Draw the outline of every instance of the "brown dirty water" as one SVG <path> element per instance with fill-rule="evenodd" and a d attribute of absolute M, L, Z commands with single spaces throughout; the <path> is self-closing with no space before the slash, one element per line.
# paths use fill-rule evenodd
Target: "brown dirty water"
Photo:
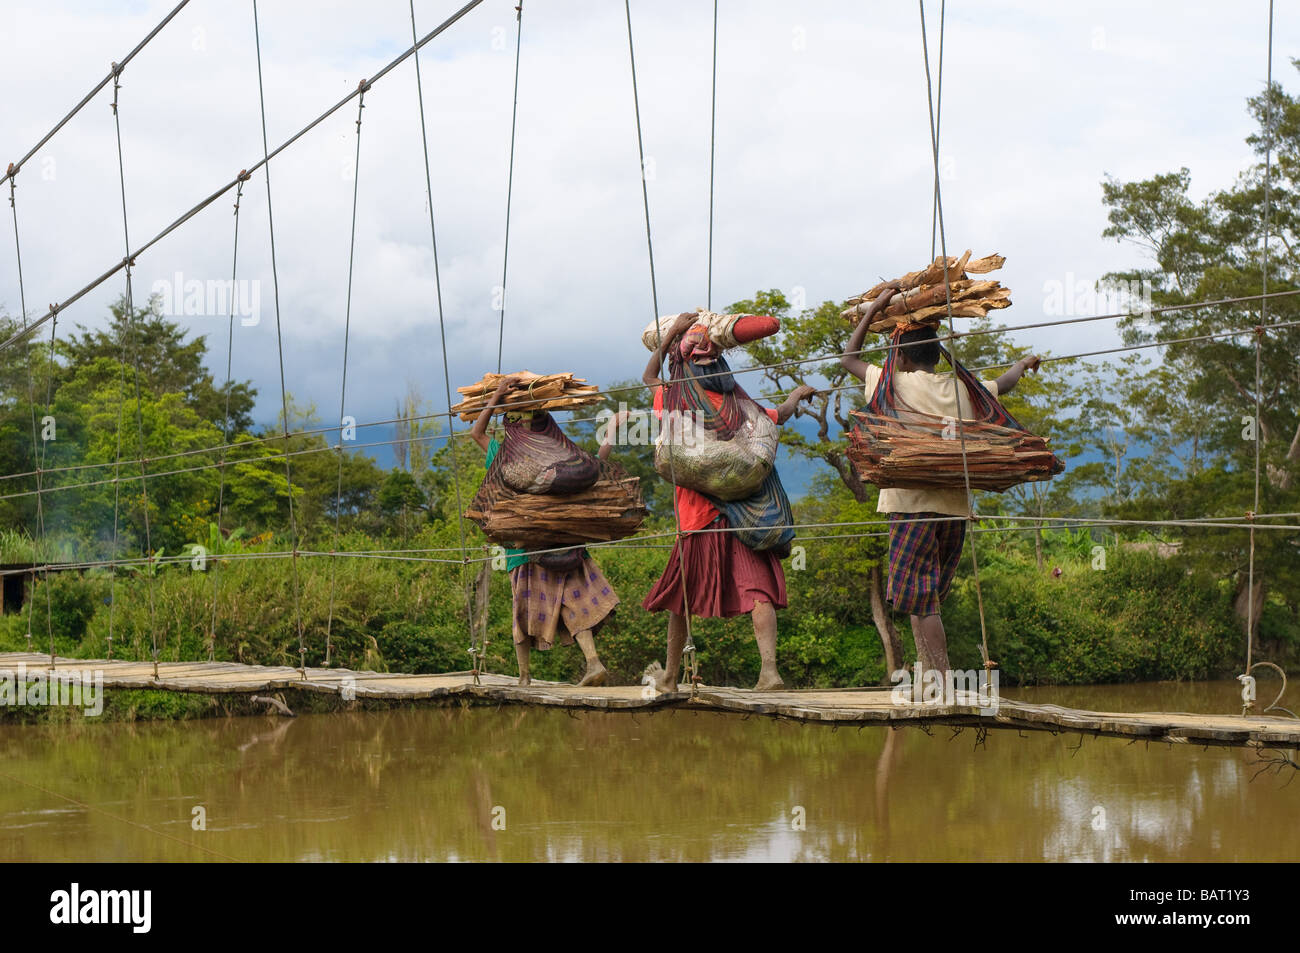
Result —
<path fill-rule="evenodd" d="M 980 744 L 973 731 L 823 727 L 713 713 L 580 713 L 517 707 L 458 708 L 134 724 L 85 722 L 0 727 L 0 861 L 1174 861 L 1292 861 L 1300 854 L 1300 782 L 1293 767 L 1270 767 L 1255 750 L 1170 745 L 1037 732 L 990 731 Z M 1008 698 L 1103 710 L 1233 711 L 1240 700 L 1236 683 L 1218 682 L 1008 690 Z"/>

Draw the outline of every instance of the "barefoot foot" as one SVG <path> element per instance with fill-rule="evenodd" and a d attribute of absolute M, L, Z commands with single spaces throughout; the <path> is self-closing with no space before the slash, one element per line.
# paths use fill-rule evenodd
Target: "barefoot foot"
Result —
<path fill-rule="evenodd" d="M 775 670 L 760 672 L 760 677 L 753 691 L 777 691 L 782 690 L 785 686 L 783 680 Z"/>
<path fill-rule="evenodd" d="M 577 687 L 595 687 L 604 685 L 608 677 L 607 669 L 597 660 L 589 664 L 583 677 Z"/>
<path fill-rule="evenodd" d="M 531 683 L 531 676 L 528 674 L 521 674 L 518 681 L 518 685 L 521 687 L 528 687 Z"/>
<path fill-rule="evenodd" d="M 657 660 L 648 665 L 643 675 L 643 681 L 648 676 L 652 681 L 657 693 L 672 693 L 679 690 L 675 679 L 670 677 L 661 664 Z"/>

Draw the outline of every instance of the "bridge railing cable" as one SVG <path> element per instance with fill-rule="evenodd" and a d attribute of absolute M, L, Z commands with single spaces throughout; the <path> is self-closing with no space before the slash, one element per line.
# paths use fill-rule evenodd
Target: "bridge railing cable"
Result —
<path fill-rule="evenodd" d="M 124 259 L 56 305 L 52 305 L 47 313 L 0 343 L 0 350 L 19 342 L 50 320 L 57 311 L 65 309 L 123 269 L 126 263 Z M 143 245 L 127 256 L 132 261 L 239 184 L 240 176 L 236 177 L 190 208 Z M 359 90 L 353 90 L 271 151 L 264 151 L 263 157 L 245 169 L 246 173 L 255 173 L 270 161 L 359 95 Z M 471 0 L 370 78 L 372 86 L 398 65 L 481 4 L 484 0 Z"/>
<path fill-rule="evenodd" d="M 17 176 L 22 167 L 100 92 L 111 82 L 115 80 L 120 73 L 151 40 L 188 4 L 190 0 L 182 0 L 120 61 L 113 63 L 107 75 L 101 80 L 70 110 L 25 154 L 18 161 L 10 163 L 4 177 L 11 179 Z"/>

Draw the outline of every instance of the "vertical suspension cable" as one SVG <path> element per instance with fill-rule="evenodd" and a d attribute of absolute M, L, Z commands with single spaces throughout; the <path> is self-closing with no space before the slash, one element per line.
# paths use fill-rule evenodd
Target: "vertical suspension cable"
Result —
<path fill-rule="evenodd" d="M 652 316 L 656 332 L 656 347 L 662 349 L 662 330 L 660 326 L 648 193 L 645 171 L 645 157 L 636 76 L 632 24 L 630 12 L 630 0 L 625 0 L 625 8 L 628 36 L 630 66 L 638 147 L 640 176 L 642 188 L 653 311 Z M 677 498 L 677 483 L 671 455 L 669 455 L 670 482 L 673 487 L 673 503 L 679 571 L 683 597 L 683 614 L 686 630 L 684 653 L 692 695 L 698 695 L 698 666 L 692 628 L 684 543 L 681 525 L 680 509 Z M 677 672 L 668 672 L 675 686 Z M 663 412 L 666 417 L 668 411 L 665 399 Z M 660 390 L 666 396 L 666 387 Z"/>
<path fill-rule="evenodd" d="M 50 342 L 47 363 L 47 388 L 44 420 L 51 420 L 52 388 L 55 365 L 55 352 L 57 321 L 57 311 L 52 314 Z M 52 628 L 52 595 L 49 587 L 48 566 L 50 554 L 47 550 L 43 555 L 42 578 L 47 604 L 47 630 L 50 660 L 50 669 L 54 668 L 56 659 Z M 45 549 L 46 533 L 43 508 L 38 508 L 42 549 Z M 42 437 L 40 468 L 45 468 L 49 454 L 48 442 Z"/>
<path fill-rule="evenodd" d="M 289 411 L 285 378 L 281 323 L 272 203 L 269 146 L 267 138 L 262 63 L 260 48 L 260 30 L 257 11 L 257 0 L 252 0 L 258 75 L 258 85 L 262 135 L 264 147 L 264 168 L 267 190 L 268 218 L 274 301 L 276 318 L 276 335 L 279 364 L 283 438 L 285 450 L 285 468 L 292 553 L 291 563 L 295 614 L 299 648 L 299 673 L 306 680 L 305 647 L 300 599 L 299 560 L 299 544 L 295 510 L 293 502 L 293 485 L 289 452 Z"/>
<path fill-rule="evenodd" d="M 44 456 L 40 445 L 36 413 L 36 401 L 32 360 L 35 347 L 30 344 L 25 344 L 32 440 L 33 465 L 36 481 L 37 535 L 39 550 L 34 554 L 30 596 L 28 602 L 26 641 L 28 652 L 32 651 L 32 624 L 34 612 L 36 581 L 35 567 L 42 562 L 48 563 L 44 525 L 43 504 L 43 471 Z M 23 278 L 19 229 L 16 211 L 16 170 L 11 163 L 8 172 L 18 280 L 23 326 L 27 328 L 27 312 L 25 304 L 25 287 Z M 52 622 L 49 610 L 48 571 L 43 571 L 42 576 L 42 587 L 47 590 L 47 626 L 52 641 Z"/>
<path fill-rule="evenodd" d="M 937 151 L 940 140 L 940 135 L 942 96 L 943 58 L 945 27 L 946 0 L 941 0 L 941 10 L 939 31 L 938 60 L 936 75 L 936 87 L 934 117 L 934 142 Z M 936 179 L 932 209 L 932 239 L 930 256 L 932 261 L 936 255 L 936 248 L 939 193 Z"/>
<path fill-rule="evenodd" d="M 508 179 L 501 288 L 497 372 L 502 374 L 502 366 L 508 261 L 508 254 L 512 200 L 514 160 L 515 150 L 522 25 L 523 0 L 519 0 L 515 8 L 517 21 L 516 55 L 509 154 Z M 430 209 L 432 217 L 432 199 L 430 194 Z M 417 52 L 417 72 L 418 70 L 418 50 Z"/>
<path fill-rule="evenodd" d="M 1255 374 L 1254 395 L 1255 399 L 1254 438 L 1254 477 L 1252 519 L 1249 529 L 1247 604 L 1247 642 L 1246 675 L 1250 674 L 1253 667 L 1254 595 L 1255 534 L 1254 515 L 1260 510 L 1260 464 L 1262 435 L 1261 410 L 1261 351 L 1267 304 L 1267 298 L 1260 298 L 1260 325 L 1255 330 Z M 1267 72 L 1265 100 L 1265 122 L 1266 128 L 1262 258 L 1261 265 L 1262 294 L 1266 295 L 1268 286 L 1270 209 L 1271 199 L 1271 152 L 1273 141 L 1272 95 L 1273 0 L 1269 1 L 1268 19 Z M 1252 706 L 1247 701 L 1243 707 L 1243 716 Z"/>
<path fill-rule="evenodd" d="M 343 346 L 343 361 L 340 394 L 338 461 L 336 493 L 336 506 L 330 564 L 330 581 L 324 666 L 329 667 L 332 653 L 332 624 L 336 592 L 337 552 L 340 535 L 342 479 L 344 454 L 343 443 L 343 423 L 346 405 L 346 388 L 350 333 L 350 313 L 352 297 L 356 226 L 360 172 L 359 167 L 361 140 L 362 114 L 365 93 L 370 87 L 364 78 L 359 85 L 358 107 L 356 123 L 356 149 L 354 163 L 354 187 L 350 236 L 348 276 L 345 311 L 345 332 Z"/>
<path fill-rule="evenodd" d="M 715 171 L 716 135 L 717 48 L 718 28 L 718 0 L 714 0 L 713 7 L 712 78 L 710 140 L 709 203 L 706 308 L 712 311 L 714 216 L 715 204 L 714 193 Z"/>
<path fill-rule="evenodd" d="M 216 544 L 220 546 L 223 536 L 224 491 L 226 479 L 226 463 L 232 427 L 230 409 L 233 380 L 232 376 L 233 360 L 233 321 L 235 308 L 239 223 L 239 215 L 244 183 L 252 176 L 245 170 L 241 170 L 234 203 L 234 234 L 232 256 L 231 298 L 228 325 L 227 357 L 225 379 L 224 431 L 218 466 L 219 482 L 217 509 L 217 533 Z M 220 558 L 213 552 L 213 564 L 212 609 L 210 619 L 208 643 L 208 661 L 215 661 L 216 624 L 218 604 Z"/>
<path fill-rule="evenodd" d="M 956 370 L 957 363 L 955 322 L 953 318 L 950 279 L 942 208 L 938 144 L 938 120 L 934 101 L 925 24 L 924 0 L 918 0 L 930 122 L 934 175 L 934 205 L 942 256 L 945 263 L 944 279 L 946 304 L 949 327 L 949 342 L 956 407 L 956 424 L 961 448 L 967 503 L 972 523 L 977 520 L 970 480 L 966 445 L 961 413 L 960 397 L 963 384 Z M 996 665 L 990 658 L 974 533 L 966 533 L 971 554 L 981 633 L 980 648 L 986 673 L 991 671 Z"/>
<path fill-rule="evenodd" d="M 132 281 L 134 260 L 131 256 L 126 198 L 125 193 L 124 162 L 120 126 L 119 95 L 121 67 L 114 63 L 114 96 L 112 105 L 119 167 L 119 176 L 125 251 L 124 268 L 126 286 L 125 295 L 126 320 L 125 325 L 127 337 L 133 339 L 134 390 L 136 405 L 136 417 L 139 452 L 143 522 L 145 533 L 146 568 L 151 648 L 154 670 L 154 680 L 158 679 L 159 648 L 157 634 L 155 590 L 156 563 L 152 546 L 147 479 L 148 458 L 145 443 L 140 382 L 140 333 L 130 334 L 136 326 Z M 121 421 L 119 416 L 119 439 Z"/>
<path fill-rule="evenodd" d="M 460 487 L 456 437 L 455 415 L 452 411 L 451 385 L 436 235 L 435 215 L 432 196 L 430 164 L 418 47 L 414 56 L 425 170 L 431 240 L 434 270 L 436 302 L 440 335 L 448 425 L 448 446 L 456 504 L 456 522 L 460 544 L 461 564 L 458 568 L 459 584 L 465 595 L 466 620 L 471 640 L 470 651 L 474 684 L 480 684 L 480 672 L 484 669 L 486 648 L 486 631 L 481 644 L 474 626 L 471 594 L 464 578 L 469 563 L 464 526 L 464 509 Z M 413 0 L 409 0 L 413 38 L 418 35 Z M 504 318 L 504 296 L 502 300 Z"/>

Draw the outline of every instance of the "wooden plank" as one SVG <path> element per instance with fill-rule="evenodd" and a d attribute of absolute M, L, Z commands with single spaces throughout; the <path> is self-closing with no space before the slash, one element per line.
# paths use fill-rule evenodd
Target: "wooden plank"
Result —
<path fill-rule="evenodd" d="M 312 668 L 304 675 L 291 666 L 255 666 L 232 662 L 160 662 L 156 681 L 152 662 L 55 658 L 55 677 L 88 670 L 102 673 L 105 687 L 215 694 L 244 694 L 294 690 L 375 700 L 449 700 L 604 711 L 624 711 L 684 708 L 792 719 L 808 723 L 914 726 L 939 725 L 1084 733 L 1165 743 L 1300 749 L 1300 720 L 1262 715 L 1166 713 L 1158 712 L 1099 712 L 999 698 L 995 713 L 982 714 L 979 698 L 968 692 L 957 692 L 951 704 L 894 704 L 892 690 L 873 688 L 785 690 L 769 692 L 703 685 L 695 698 L 688 692 L 662 693 L 647 699 L 640 685 L 586 688 L 560 683 L 535 681 L 528 687 L 520 687 L 513 676 L 485 672 L 475 686 L 471 672 L 432 674 L 390 673 Z M 19 664 L 25 665 L 28 681 L 49 678 L 49 656 L 37 653 L 0 653 L 0 670 L 16 673 Z"/>

